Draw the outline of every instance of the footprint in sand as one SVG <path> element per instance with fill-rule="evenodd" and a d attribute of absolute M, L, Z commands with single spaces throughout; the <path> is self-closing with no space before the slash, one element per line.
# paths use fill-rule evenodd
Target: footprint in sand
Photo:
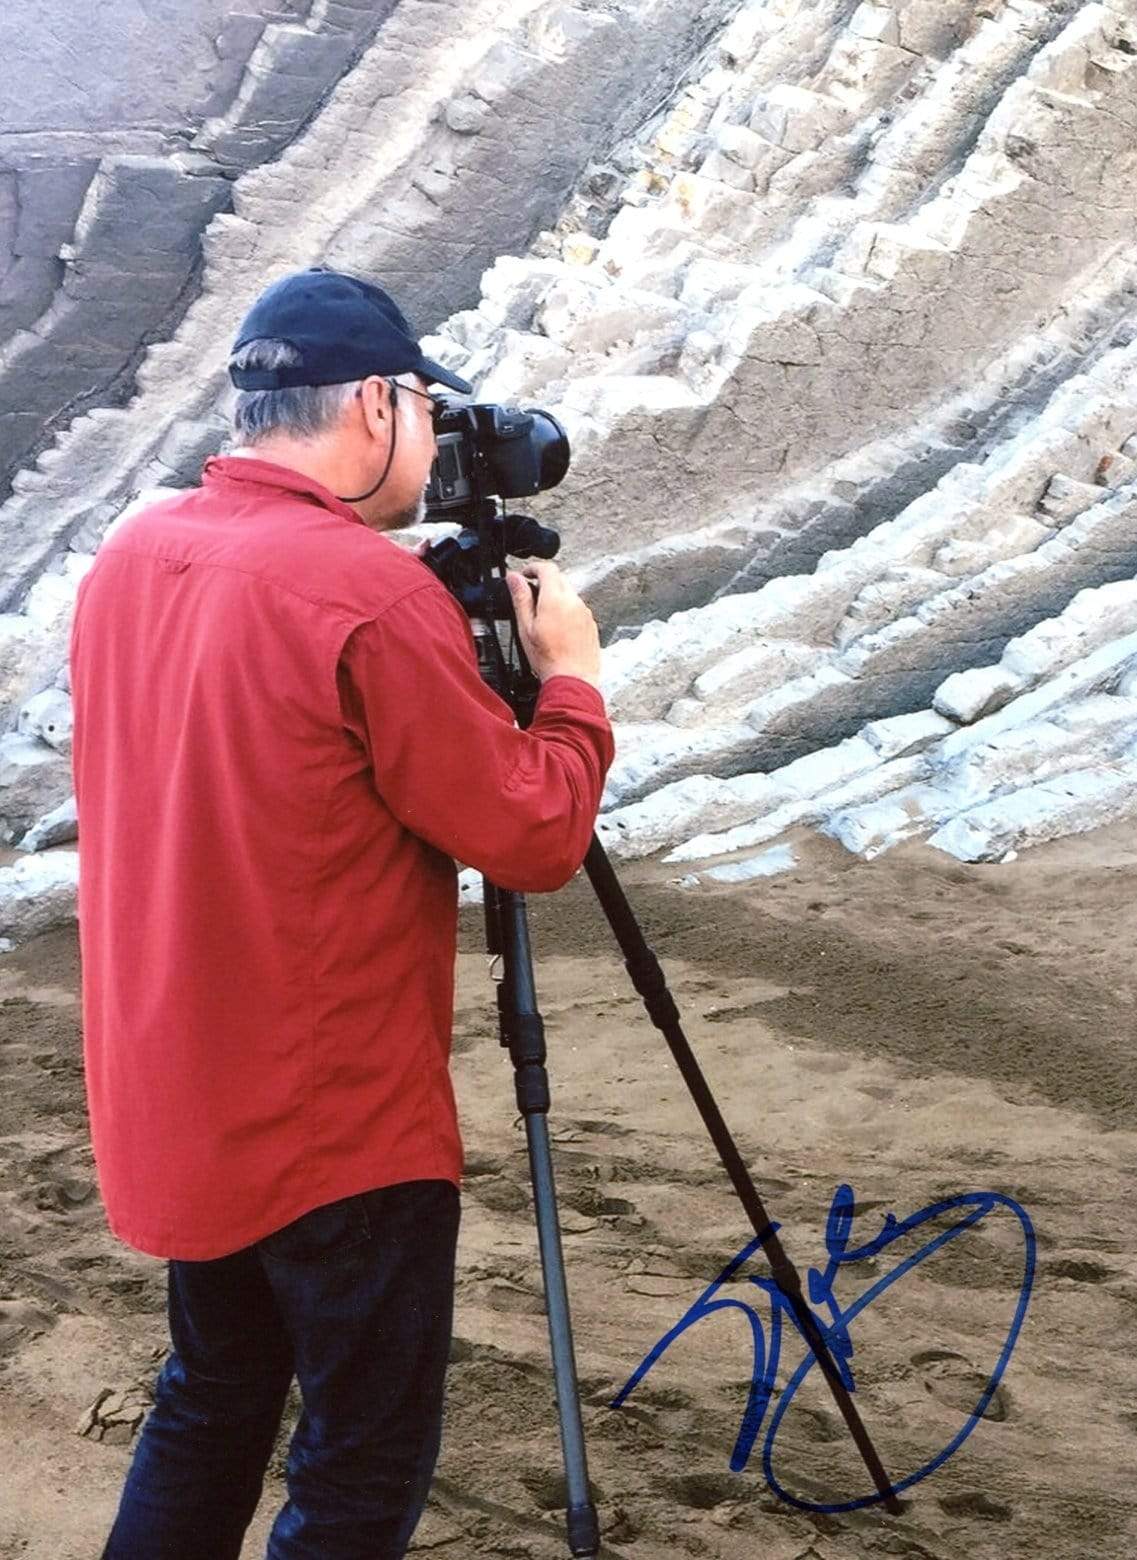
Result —
<path fill-rule="evenodd" d="M 531 1195 L 509 1177 L 503 1176 L 478 1178 L 469 1188 L 470 1196 L 483 1207 L 493 1212 L 508 1215 L 516 1214 L 528 1209 L 532 1201 Z"/>
<path fill-rule="evenodd" d="M 931 1349 L 919 1352 L 909 1358 L 921 1375 L 927 1392 L 945 1405 L 968 1414 L 974 1412 L 990 1378 L 964 1356 L 952 1351 Z M 982 1414 L 984 1419 L 1000 1423 L 1009 1417 L 1010 1398 L 1002 1384 L 996 1387 Z"/>
<path fill-rule="evenodd" d="M 0 1358 L 13 1354 L 25 1344 L 51 1330 L 58 1321 L 58 1317 L 28 1299 L 0 1299 Z"/>
<path fill-rule="evenodd" d="M 690 1472 L 661 1478 L 656 1481 L 661 1489 L 679 1506 L 696 1511 L 710 1511 L 724 1503 L 756 1498 L 754 1489 L 741 1484 L 737 1474 L 707 1470 Z"/>
<path fill-rule="evenodd" d="M 950 1516 L 979 1518 L 984 1520 L 1006 1522 L 1014 1516 L 1014 1507 L 993 1499 L 981 1491 L 968 1491 L 939 1498 L 938 1503 L 941 1509 Z"/>
<path fill-rule="evenodd" d="M 74 1177 L 62 1176 L 58 1178 L 52 1177 L 36 1186 L 31 1196 L 36 1210 L 69 1213 L 89 1203 L 94 1195 L 95 1187 L 90 1181 Z"/>
<path fill-rule="evenodd" d="M 623 1137 L 635 1135 L 633 1129 L 611 1120 L 579 1119 L 570 1119 L 566 1118 L 565 1125 L 586 1134 L 610 1137 Z"/>
<path fill-rule="evenodd" d="M 565 1476 L 562 1470 L 533 1466 L 527 1467 L 522 1466 L 517 1473 L 518 1479 L 539 1509 L 548 1512 L 562 1512 L 567 1504 L 567 1489 Z M 602 1489 L 590 1479 L 589 1484 L 589 1496 L 596 1505 L 605 1504 L 606 1498 Z"/>
<path fill-rule="evenodd" d="M 636 1214 L 636 1206 L 631 1200 L 606 1195 L 599 1187 L 588 1185 L 575 1188 L 570 1188 L 562 1193 L 562 1201 L 578 1213 L 587 1216 L 630 1216 Z"/>
<path fill-rule="evenodd" d="M 1069 1256 L 1057 1258 L 1046 1263 L 1042 1271 L 1051 1278 L 1066 1278 L 1079 1283 L 1098 1284 L 1105 1282 L 1116 1270 L 1092 1258 Z"/>

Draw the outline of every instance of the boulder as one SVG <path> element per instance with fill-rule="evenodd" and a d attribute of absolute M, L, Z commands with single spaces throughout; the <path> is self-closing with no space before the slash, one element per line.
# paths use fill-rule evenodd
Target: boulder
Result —
<path fill-rule="evenodd" d="M 949 676 L 936 690 L 931 704 L 935 713 L 957 724 L 969 724 L 1000 708 L 1022 690 L 1022 681 L 1000 665 L 992 667 L 971 668 Z"/>
<path fill-rule="evenodd" d="M 74 795 L 37 821 L 18 843 L 17 849 L 29 852 L 40 852 L 58 845 L 72 843 L 78 839 L 78 821 L 76 801 Z"/>
<path fill-rule="evenodd" d="M 20 710 L 17 725 L 18 735 L 37 739 L 65 755 L 70 754 L 73 723 L 72 701 L 69 694 L 57 688 L 49 688 L 34 696 Z"/>
<path fill-rule="evenodd" d="M 74 920 L 76 916 L 79 859 L 78 852 L 62 850 L 32 856 L 9 867 L 0 867 L 0 934 L 16 946 L 41 932 Z"/>

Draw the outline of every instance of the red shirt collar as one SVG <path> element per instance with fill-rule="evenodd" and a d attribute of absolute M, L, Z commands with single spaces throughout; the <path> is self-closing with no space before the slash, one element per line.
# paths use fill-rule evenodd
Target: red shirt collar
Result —
<path fill-rule="evenodd" d="M 264 459 L 241 456 L 212 456 L 205 462 L 202 475 L 203 485 L 223 481 L 233 481 L 267 489 L 290 492 L 309 497 L 339 517 L 361 524 L 366 524 L 357 511 L 316 480 L 294 469 Z"/>

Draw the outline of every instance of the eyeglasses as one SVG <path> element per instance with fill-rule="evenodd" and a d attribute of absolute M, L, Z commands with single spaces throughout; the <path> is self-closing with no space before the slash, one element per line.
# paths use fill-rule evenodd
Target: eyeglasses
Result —
<path fill-rule="evenodd" d="M 387 378 L 385 382 L 397 392 L 406 391 L 429 401 L 431 405 L 432 415 L 442 411 L 445 404 L 442 398 L 408 385 L 400 383 L 391 378 Z M 356 386 L 355 398 L 359 399 L 362 395 L 362 383 Z"/>
<path fill-rule="evenodd" d="M 435 395 L 398 382 L 397 387 L 399 391 L 407 391 L 431 402 L 432 413 L 440 409 L 443 404 L 442 399 Z"/>

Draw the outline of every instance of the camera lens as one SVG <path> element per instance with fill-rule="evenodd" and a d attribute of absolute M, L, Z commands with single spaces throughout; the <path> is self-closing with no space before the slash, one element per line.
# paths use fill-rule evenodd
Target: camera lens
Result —
<path fill-rule="evenodd" d="M 532 438 L 539 450 L 539 490 L 543 491 L 559 484 L 567 473 L 570 461 L 570 449 L 568 437 L 563 427 L 553 415 L 540 409 L 532 409 L 529 414 L 534 420 Z"/>

